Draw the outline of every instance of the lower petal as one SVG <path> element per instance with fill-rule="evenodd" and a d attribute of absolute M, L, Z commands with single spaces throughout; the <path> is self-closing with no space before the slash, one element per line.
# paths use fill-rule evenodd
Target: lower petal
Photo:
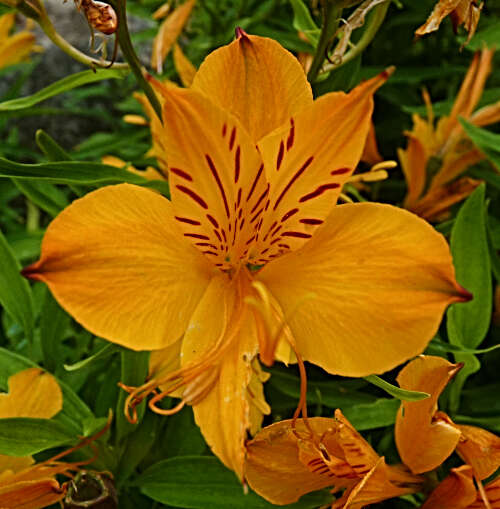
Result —
<path fill-rule="evenodd" d="M 444 311 L 450 303 L 469 300 L 471 295 L 457 284 L 449 248 L 443 236 L 437 233 L 429 224 L 410 213 L 392 206 L 370 203 L 340 205 L 335 208 L 323 226 L 302 249 L 283 256 L 267 264 L 255 277 L 264 283 L 280 304 L 297 344 L 298 351 L 304 358 L 322 367 L 330 373 L 356 377 L 383 372 L 422 352 L 437 330 Z"/>

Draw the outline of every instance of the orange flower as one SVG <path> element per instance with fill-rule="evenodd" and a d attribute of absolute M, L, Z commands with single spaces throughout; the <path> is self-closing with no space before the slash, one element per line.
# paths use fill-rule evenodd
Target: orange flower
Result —
<path fill-rule="evenodd" d="M 412 402 L 407 401 L 403 402 L 396 418 L 395 433 L 396 444 L 401 458 L 413 473 L 423 473 L 436 468 L 456 450 L 465 462 L 472 467 L 475 477 L 480 480 L 487 478 L 500 467 L 500 438 L 486 430 L 473 426 L 457 425 L 443 412 L 437 410 L 437 400 L 447 384 L 461 368 L 462 364 L 452 364 L 440 357 L 428 356 L 420 356 L 402 369 L 397 378 L 399 384 L 403 389 L 430 393 L 430 397 L 424 400 Z"/>
<path fill-rule="evenodd" d="M 339 375 L 359 376 L 386 371 L 422 351 L 438 327 L 444 310 L 450 303 L 468 300 L 471 295 L 456 283 L 447 242 L 425 222 L 406 211 L 391 206 L 368 203 L 335 206 L 338 195 L 359 161 L 369 129 L 374 93 L 389 75 L 385 72 L 346 94 L 337 91 L 314 100 L 299 62 L 273 40 L 240 33 L 236 41 L 208 55 L 196 75 L 191 89 L 159 87 L 163 97 L 164 135 L 172 202 L 147 189 L 125 184 L 102 188 L 73 203 L 51 223 L 44 238 L 41 259 L 23 271 L 27 277 L 46 282 L 62 306 L 94 334 L 134 350 L 153 350 L 151 381 L 130 393 L 130 406 L 160 388 L 149 404 L 159 413 L 170 413 L 155 406 L 167 394 L 182 397 L 179 407 L 190 403 L 206 441 L 225 464 L 242 476 L 246 429 L 256 429 L 268 408 L 262 393 L 263 376 L 256 357 L 267 364 L 292 357 L 290 343 L 301 357 Z"/>
<path fill-rule="evenodd" d="M 411 474 L 401 465 L 389 466 L 384 461 L 352 426 L 339 410 L 335 411 L 335 419 L 319 417 L 295 421 L 289 420 L 279 422 L 265 428 L 247 445 L 246 478 L 252 489 L 274 504 L 287 504 L 295 502 L 306 493 L 328 487 L 334 492 L 346 488 L 344 495 L 333 503 L 332 509 L 346 507 L 359 508 L 391 498 L 420 491 L 423 479 Z"/>
<path fill-rule="evenodd" d="M 0 69 L 22 61 L 28 58 L 29 54 L 34 51 L 40 51 L 41 48 L 35 45 L 35 36 L 30 31 L 26 30 L 21 31 L 11 36 L 8 36 L 14 25 L 15 19 L 15 13 L 10 13 L 0 16 Z"/>
<path fill-rule="evenodd" d="M 469 42 L 476 30 L 483 4 L 478 0 L 438 0 L 437 4 L 424 25 L 418 28 L 415 32 L 416 35 L 421 36 L 437 30 L 445 17 L 449 15 L 452 21 L 455 34 L 459 26 L 463 24 L 465 29 L 468 33 L 467 42 Z"/>
<path fill-rule="evenodd" d="M 500 102 L 475 110 L 483 91 L 486 80 L 491 70 L 493 50 L 486 49 L 475 54 L 461 87 L 449 116 L 442 117 L 434 127 L 434 117 L 429 96 L 424 91 L 424 98 L 428 109 L 427 120 L 422 119 L 418 114 L 413 115 L 413 130 L 406 133 L 409 141 L 406 150 L 399 149 L 398 153 L 404 175 L 407 182 L 408 190 L 404 204 L 405 208 L 431 221 L 445 218 L 451 206 L 467 197 L 479 185 L 478 181 L 465 177 L 455 180 L 471 166 L 484 158 L 483 154 L 468 140 L 457 118 L 462 117 L 480 127 L 500 120 Z"/>

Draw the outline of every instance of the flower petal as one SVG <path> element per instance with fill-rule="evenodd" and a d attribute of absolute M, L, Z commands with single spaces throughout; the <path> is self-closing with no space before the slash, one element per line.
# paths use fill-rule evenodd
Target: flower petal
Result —
<path fill-rule="evenodd" d="M 173 54 L 174 61 L 174 65 L 183 85 L 187 87 L 191 86 L 193 80 L 196 73 L 196 69 L 189 59 L 187 58 L 178 44 L 175 44 Z"/>
<path fill-rule="evenodd" d="M 0 394 L 0 418 L 24 417 L 49 419 L 55 415 L 62 409 L 63 399 L 61 389 L 55 378 L 50 374 L 39 368 L 33 367 L 19 372 L 8 378 L 9 393 L 5 394 Z"/>
<path fill-rule="evenodd" d="M 426 392 L 430 394 L 429 398 L 415 402 L 403 401 L 400 409 L 397 415 L 395 427 L 395 440 L 401 458 L 413 473 L 419 473 L 426 472 L 438 467 L 454 450 L 458 443 L 460 436 L 460 432 L 444 413 L 437 413 L 437 400 L 447 384 L 461 368 L 461 364 L 452 364 L 442 357 L 428 356 L 420 356 L 411 362 L 401 370 L 397 378 L 400 387 L 406 390 Z"/>
<path fill-rule="evenodd" d="M 408 188 L 404 203 L 405 208 L 412 209 L 418 201 L 424 189 L 427 177 L 427 170 L 428 156 L 424 145 L 417 135 L 408 132 L 408 143 L 406 149 L 398 149 L 397 151 L 401 166 L 406 182 Z"/>
<path fill-rule="evenodd" d="M 313 472 L 303 462 L 299 456 L 299 449 L 297 436 L 292 429 L 292 420 L 286 420 L 271 425 L 265 428 L 252 440 L 247 445 L 247 453 L 245 474 L 248 482 L 252 489 L 267 500 L 275 504 L 289 504 L 295 502 L 304 494 L 334 485 L 330 471 Z M 320 436 L 335 425 L 332 419 L 318 417 L 309 419 L 309 423 L 313 430 Z M 302 421 L 298 420 L 296 424 L 297 431 L 304 433 L 306 429 Z"/>
<path fill-rule="evenodd" d="M 11 508 L 22 509 L 39 509 L 50 506 L 63 499 L 65 495 L 65 491 L 55 479 L 47 478 L 34 481 L 24 481 L 6 484 L 0 483 L 0 507 L 7 509 Z"/>
<path fill-rule="evenodd" d="M 373 94 L 388 78 L 390 72 L 386 72 L 360 85 L 348 94 L 337 92 L 324 95 L 315 101 L 313 106 L 287 120 L 286 124 L 260 141 L 258 145 L 262 155 L 267 176 L 270 183 L 270 206 L 262 225 L 259 243 L 255 248 L 257 264 L 262 264 L 287 251 L 296 249 L 302 245 L 324 221 L 332 209 L 344 183 L 353 172 L 360 159 L 368 135 L 373 105 Z"/>
<path fill-rule="evenodd" d="M 238 38 L 230 44 L 211 53 L 201 65 L 194 79 L 192 88 L 208 96 L 212 102 L 234 114 L 240 121 L 255 142 L 288 120 L 293 115 L 312 104 L 312 92 L 304 72 L 297 59 L 274 40 L 246 34 L 240 30 Z"/>
<path fill-rule="evenodd" d="M 439 26 L 443 19 L 451 13 L 458 5 L 462 0 L 438 0 L 432 12 L 425 23 L 415 31 L 415 35 L 421 36 L 432 32 L 437 30 Z"/>
<path fill-rule="evenodd" d="M 465 509 L 476 500 L 476 488 L 474 484 L 472 468 L 465 465 L 458 468 L 451 469 L 450 473 L 437 487 L 431 494 L 422 506 L 422 509 Z"/>
<path fill-rule="evenodd" d="M 208 261 L 184 238 L 175 221 L 171 203 L 155 192 L 136 186 L 122 184 L 101 188 L 76 201 L 66 209 L 50 224 L 43 241 L 41 259 L 23 271 L 25 276 L 46 282 L 61 305 L 92 333 L 124 346 L 137 350 L 159 349 L 173 343 L 183 334 L 188 322 L 210 279 L 212 268 Z"/>
<path fill-rule="evenodd" d="M 500 438 L 494 434 L 488 431 L 478 427 L 465 425 L 455 425 L 461 433 L 460 441 L 457 446 L 457 451 L 464 461 L 473 468 L 476 477 L 482 480 L 493 474 L 500 466 Z"/>
<path fill-rule="evenodd" d="M 195 4 L 196 0 L 188 0 L 178 7 L 163 21 L 153 42 L 151 61 L 151 65 L 158 73 L 162 72 L 163 63 L 171 48 L 179 36 L 188 20 L 192 10 Z"/>
<path fill-rule="evenodd" d="M 246 280 L 238 277 L 232 280 L 222 273 L 213 278 L 191 319 L 182 346 L 182 365 L 184 369 L 198 365 L 197 376 L 186 388 L 182 397 L 192 404 L 196 422 L 211 449 L 227 467 L 233 469 L 241 480 L 243 476 L 244 443 L 250 423 L 250 410 L 247 389 L 252 377 L 252 361 L 257 353 L 257 337 L 254 323 L 244 303 L 240 290 Z M 222 310 L 214 313 L 214 309 Z"/>
<path fill-rule="evenodd" d="M 323 226 L 303 248 L 267 264 L 255 277 L 266 284 L 281 306 L 297 344 L 298 351 L 305 359 L 317 364 L 329 372 L 346 376 L 360 376 L 387 371 L 423 350 L 438 328 L 444 310 L 449 303 L 471 299 L 469 294 L 456 283 L 449 248 L 444 238 L 427 223 L 416 216 L 392 206 L 370 203 L 341 205 L 335 208 Z"/>
<path fill-rule="evenodd" d="M 257 227 L 265 207 L 269 189 L 265 178 L 262 161 L 254 143 L 236 118 L 226 111 L 212 104 L 203 94 L 190 90 L 164 89 L 165 147 L 168 160 L 172 199 L 176 217 L 186 237 L 218 267 L 230 265 L 247 256 L 249 246 L 253 241 Z"/>

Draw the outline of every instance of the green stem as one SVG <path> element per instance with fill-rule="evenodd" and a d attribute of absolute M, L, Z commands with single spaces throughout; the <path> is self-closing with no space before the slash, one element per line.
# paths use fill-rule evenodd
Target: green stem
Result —
<path fill-rule="evenodd" d="M 116 9 L 118 20 L 118 28 L 117 33 L 119 45 L 123 55 L 135 76 L 138 84 L 143 90 L 161 122 L 162 120 L 161 106 L 154 91 L 149 82 L 145 79 L 142 66 L 132 44 L 128 28 L 126 12 L 126 0 L 118 0 L 110 4 Z"/>
<path fill-rule="evenodd" d="M 316 79 L 323 65 L 325 59 L 328 46 L 338 26 L 338 20 L 341 14 L 342 8 L 329 2 L 323 7 L 323 22 L 320 37 L 312 63 L 308 73 L 308 79 L 310 83 L 313 83 Z"/>
<path fill-rule="evenodd" d="M 391 2 L 387 0 L 388 1 L 375 7 L 370 15 L 366 28 L 361 38 L 352 49 L 347 52 L 342 58 L 341 62 L 337 64 L 329 64 L 325 65 L 322 72 L 325 73 L 339 68 L 352 60 L 362 53 L 374 38 L 385 18 L 388 9 Z"/>

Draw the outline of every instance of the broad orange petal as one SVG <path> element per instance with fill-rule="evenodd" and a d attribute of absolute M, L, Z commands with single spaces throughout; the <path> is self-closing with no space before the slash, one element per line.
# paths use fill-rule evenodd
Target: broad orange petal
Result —
<path fill-rule="evenodd" d="M 265 428 L 252 440 L 247 445 L 247 453 L 245 469 L 246 478 L 252 489 L 267 500 L 275 504 L 287 504 L 295 502 L 304 494 L 334 485 L 333 473 L 327 468 L 313 468 L 323 466 L 317 454 L 315 456 L 316 462 L 308 468 L 299 454 L 299 447 L 297 435 L 293 432 L 292 420 L 284 420 L 271 425 Z M 314 432 L 320 436 L 335 426 L 335 422 L 331 419 L 319 417 L 309 419 L 309 423 Z M 299 434 L 307 434 L 307 429 L 301 420 L 297 420 L 296 427 Z"/>
<path fill-rule="evenodd" d="M 474 426 L 462 425 L 457 425 L 458 430 L 462 433 L 457 446 L 457 451 L 464 461 L 473 468 L 476 477 L 482 480 L 493 474 L 500 466 L 500 438 L 494 434 L 486 430 Z"/>
<path fill-rule="evenodd" d="M 237 119 L 226 111 L 214 105 L 203 95 L 191 90 L 164 90 L 165 146 L 169 167 L 169 180 L 171 184 L 172 201 L 178 223 L 185 236 L 218 267 L 235 264 L 241 259 L 248 259 L 250 245 L 255 237 L 255 230 L 265 208 L 269 187 L 266 181 L 262 162 L 255 144 Z"/>
<path fill-rule="evenodd" d="M 479 150 L 472 147 L 470 147 L 461 153 L 456 150 L 446 152 L 442 162 L 442 165 L 439 171 L 433 178 L 429 187 L 429 191 L 433 191 L 440 187 L 453 181 L 467 170 L 471 166 L 484 159 L 484 155 Z"/>
<path fill-rule="evenodd" d="M 470 504 L 476 500 L 476 488 L 474 484 L 472 469 L 468 466 L 462 466 L 462 467 L 451 469 L 450 473 L 437 487 L 431 494 L 422 506 L 422 509 L 463 509 L 468 508 Z"/>
<path fill-rule="evenodd" d="M 61 389 L 55 378 L 50 374 L 39 368 L 34 367 L 19 372 L 9 377 L 8 382 L 9 390 L 7 394 L 0 394 L 0 418 L 24 417 L 49 419 L 55 415 L 62 409 L 63 399 Z"/>
<path fill-rule="evenodd" d="M 49 226 L 43 240 L 41 259 L 23 271 L 27 277 L 46 282 L 60 304 L 91 332 L 121 345 L 137 350 L 159 349 L 175 342 L 184 332 L 189 320 L 209 281 L 212 268 L 209 262 L 183 237 L 175 219 L 171 203 L 155 192 L 136 186 L 122 184 L 101 188 L 76 201 L 61 213 Z"/>
<path fill-rule="evenodd" d="M 164 61 L 170 50 L 180 34 L 188 20 L 192 10 L 197 0 L 188 0 L 178 7 L 163 21 L 153 42 L 151 61 L 151 65 L 157 72 L 161 73 Z"/>
<path fill-rule="evenodd" d="M 201 65 L 193 81 L 193 88 L 209 97 L 211 101 L 234 114 L 240 121 L 255 142 L 290 119 L 290 117 L 312 104 L 312 92 L 304 72 L 297 59 L 274 40 L 246 34 L 240 30 L 238 38 L 230 44 L 211 53 Z"/>
<path fill-rule="evenodd" d="M 8 38 L 10 32 L 14 25 L 15 21 L 15 12 L 11 12 L 0 16 L 0 43 L 1 43 Z"/>
<path fill-rule="evenodd" d="M 258 244 L 255 248 L 257 263 L 264 263 L 285 252 L 296 249 L 307 241 L 332 210 L 343 185 L 352 173 L 359 162 L 369 130 L 373 105 L 373 94 L 386 80 L 390 73 L 385 72 L 363 83 L 348 94 L 337 92 L 324 95 L 315 101 L 313 106 L 289 118 L 286 124 L 261 140 L 258 145 L 264 161 L 265 169 L 270 185 L 270 206 L 263 222 Z"/>
<path fill-rule="evenodd" d="M 387 371 L 423 350 L 438 328 L 444 310 L 450 303 L 469 299 L 470 295 L 456 283 L 449 248 L 443 236 L 439 234 L 426 222 L 404 210 L 392 206 L 370 203 L 342 205 L 335 207 L 323 226 L 303 248 L 270 262 L 255 277 L 265 284 L 280 304 L 297 344 L 299 353 L 307 360 L 319 365 L 329 372 L 346 376 L 360 376 Z"/>
<path fill-rule="evenodd" d="M 460 436 L 460 432 L 448 418 L 445 414 L 437 413 L 437 402 L 440 395 L 448 383 L 461 368 L 461 364 L 452 364 L 442 357 L 428 356 L 420 356 L 411 362 L 400 371 L 397 380 L 401 388 L 408 390 L 426 392 L 430 394 L 429 398 L 419 401 L 403 401 L 397 416 L 395 427 L 395 440 L 401 458 L 413 473 L 419 473 L 426 472 L 438 467 L 454 450 L 458 443 Z"/>

